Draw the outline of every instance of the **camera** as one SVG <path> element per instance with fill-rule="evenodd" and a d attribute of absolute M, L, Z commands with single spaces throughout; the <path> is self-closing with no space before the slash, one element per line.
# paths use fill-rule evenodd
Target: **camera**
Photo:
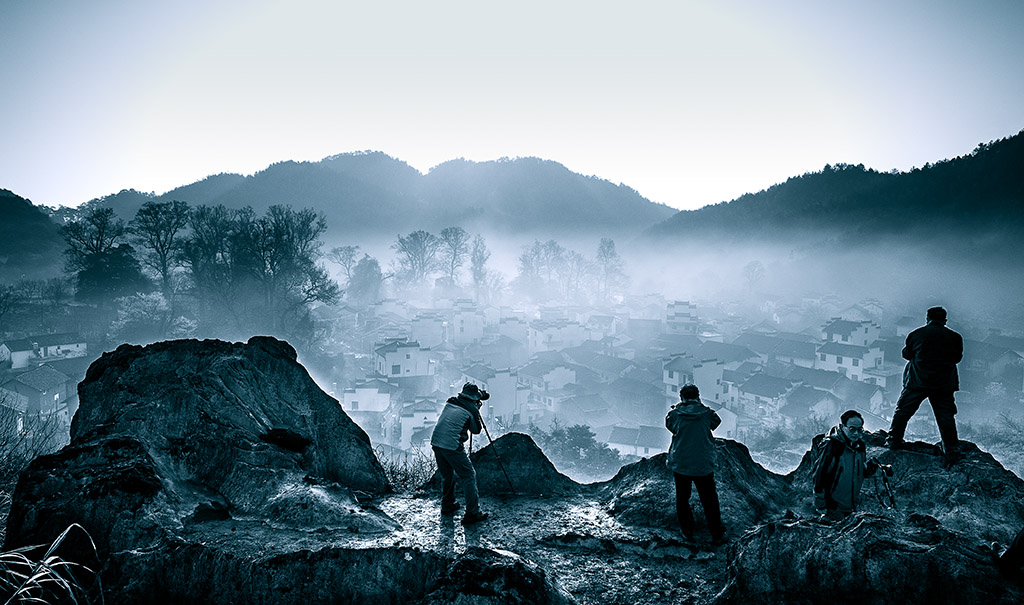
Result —
<path fill-rule="evenodd" d="M 489 394 L 486 390 L 480 390 L 480 399 L 481 401 L 489 399 L 490 395 Z"/>

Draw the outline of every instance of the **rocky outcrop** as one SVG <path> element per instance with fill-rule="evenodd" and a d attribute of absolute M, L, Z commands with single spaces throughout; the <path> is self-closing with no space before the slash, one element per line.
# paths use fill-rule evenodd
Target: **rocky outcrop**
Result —
<path fill-rule="evenodd" d="M 514 494 L 521 496 L 567 496 L 580 493 L 582 486 L 559 472 L 529 435 L 514 432 L 500 436 L 491 443 L 469 455 L 477 474 L 478 488 L 481 495 L 505 496 Z M 440 493 L 441 479 L 439 474 L 435 472 L 434 476 L 420 489 L 428 495 Z"/>
<path fill-rule="evenodd" d="M 734 529 L 749 527 L 781 513 L 794 500 L 790 482 L 783 477 L 766 470 L 751 459 L 749 452 L 743 444 L 729 440 L 719 440 L 716 452 L 715 480 L 724 522 Z M 666 454 L 661 454 L 624 467 L 614 478 L 600 485 L 601 491 L 610 500 L 610 510 L 620 521 L 633 524 L 678 528 L 673 472 L 666 467 Z M 703 523 L 704 513 L 695 490 L 693 490 L 690 503 L 697 523 Z"/>
<path fill-rule="evenodd" d="M 50 542 L 73 522 L 85 526 L 97 544 L 107 602 L 188 602 L 311 603 L 327 602 L 440 603 L 661 603 L 694 602 L 1007 603 L 1024 601 L 1020 585 L 999 575 L 986 545 L 992 540 L 1007 542 L 1024 524 L 1024 482 L 972 444 L 963 442 L 964 459 L 947 470 L 934 444 L 912 443 L 899 452 L 881 448 L 881 434 L 867 434 L 868 454 L 894 466 L 890 501 L 883 482 L 866 481 L 861 511 L 838 523 L 822 523 L 811 507 L 811 450 L 789 476 L 771 473 L 753 461 L 743 444 L 719 439 L 716 480 L 731 543 L 715 548 L 700 531 L 697 545 L 681 542 L 676 524 L 674 484 L 662 454 L 627 466 L 608 482 L 580 485 L 559 473 L 527 435 L 507 433 L 472 454 L 489 521 L 466 528 L 438 512 L 439 480 L 435 476 L 416 496 L 392 493 L 364 434 L 308 376 L 288 344 L 269 338 L 253 338 L 247 343 L 176 341 L 141 347 L 123 346 L 94 363 L 79 388 L 81 402 L 68 448 L 35 460 L 19 481 L 7 526 L 6 549 Z M 62 548 L 63 555 L 98 568 L 87 540 L 75 538 Z M 695 493 L 692 503 L 699 524 L 703 513 Z"/>
<path fill-rule="evenodd" d="M 37 458 L 20 478 L 7 524 L 6 549 L 49 542 L 73 522 L 88 530 L 103 561 L 102 576 L 108 602 L 186 602 L 306 603 L 311 602 L 492 602 L 496 595 L 507 602 L 567 602 L 542 569 L 520 558 L 483 549 L 462 555 L 407 546 L 399 524 L 374 503 L 390 492 L 388 482 L 364 432 L 309 377 L 286 342 L 257 336 L 244 343 L 173 341 L 142 347 L 124 345 L 94 362 L 79 387 L 80 407 L 73 421 L 70 445 L 56 454 Z M 74 548 L 63 548 L 66 557 L 95 566 L 90 546 L 84 540 Z M 470 586 L 459 578 L 465 568 L 488 577 L 486 586 Z"/>
<path fill-rule="evenodd" d="M 719 599 L 757 603 L 794 602 L 893 603 L 1019 603 L 1024 595 L 1019 586 L 1006 581 L 994 568 L 988 542 L 1011 538 L 1024 524 L 1024 482 L 970 442 L 960 442 L 965 458 L 950 468 L 945 468 L 938 446 L 921 442 L 908 443 L 904 450 L 894 451 L 883 448 L 884 434 L 866 434 L 869 455 L 894 468 L 888 492 L 881 476 L 865 481 L 861 511 L 837 523 L 822 523 L 809 508 L 813 460 L 812 449 L 789 476 L 795 497 L 788 515 L 756 526 L 737 540 L 730 564 L 728 582 Z"/>

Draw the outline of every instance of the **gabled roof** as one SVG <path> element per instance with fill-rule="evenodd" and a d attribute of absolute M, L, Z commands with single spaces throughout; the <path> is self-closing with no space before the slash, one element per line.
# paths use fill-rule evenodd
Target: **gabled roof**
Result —
<path fill-rule="evenodd" d="M 671 433 L 663 427 L 641 425 L 638 430 L 638 434 L 636 444 L 639 447 L 646 447 L 654 449 L 662 449 L 667 450 L 671 441 Z"/>
<path fill-rule="evenodd" d="M 1019 359 L 1020 355 L 1008 348 L 985 342 L 968 339 L 964 339 L 964 359 L 978 359 L 987 362 L 993 362 L 999 359 L 1005 355 L 1009 355 L 1015 359 Z"/>
<path fill-rule="evenodd" d="M 718 359 L 727 363 L 734 362 L 740 362 L 757 357 L 758 355 L 746 347 L 713 341 L 708 341 L 703 343 L 697 352 L 696 356 L 702 359 Z"/>
<path fill-rule="evenodd" d="M 19 374 L 7 383 L 18 382 L 35 390 L 44 393 L 65 384 L 69 381 L 69 377 L 62 373 L 46 365 L 42 365 L 32 370 Z"/>
<path fill-rule="evenodd" d="M 484 381 L 492 379 L 496 375 L 495 370 L 488 366 L 483 364 L 475 364 L 463 370 L 463 372 L 466 376 Z"/>
<path fill-rule="evenodd" d="M 817 352 L 822 353 L 854 358 L 861 358 L 869 352 L 869 348 L 856 345 L 844 344 L 836 342 L 829 342 L 818 347 Z"/>
<path fill-rule="evenodd" d="M 531 362 L 519 369 L 519 374 L 522 376 L 543 377 L 558 368 L 564 368 L 569 369 L 565 363 L 538 360 Z"/>
<path fill-rule="evenodd" d="M 862 321 L 854 321 L 838 318 L 832 318 L 822 329 L 822 333 L 831 334 L 850 335 L 864 323 L 869 323 Z"/>
<path fill-rule="evenodd" d="M 607 442 L 612 443 L 626 445 L 635 446 L 640 429 L 634 428 L 614 426 L 612 430 Z"/>
<path fill-rule="evenodd" d="M 771 355 L 778 357 L 783 357 L 800 359 L 813 360 L 815 356 L 817 345 L 812 342 L 803 342 L 792 340 L 780 340 L 777 346 L 772 350 Z"/>
<path fill-rule="evenodd" d="M 698 362 L 695 358 L 688 356 L 676 356 L 662 365 L 664 370 L 692 373 L 693 368 Z"/>
<path fill-rule="evenodd" d="M 586 362 L 580 361 L 579 363 L 593 370 L 600 372 L 609 372 L 617 374 L 622 372 L 635 365 L 632 361 L 602 354 L 595 354 Z"/>
<path fill-rule="evenodd" d="M 794 365 L 785 377 L 794 381 L 801 381 L 808 385 L 825 390 L 833 390 L 844 381 L 850 380 L 841 373 L 822 369 L 806 368 Z"/>
<path fill-rule="evenodd" d="M 734 340 L 733 344 L 738 346 L 745 347 L 759 354 L 767 354 L 777 347 L 782 341 L 775 336 L 751 332 L 745 332 Z"/>
<path fill-rule="evenodd" d="M 793 382 L 787 379 L 774 377 L 759 373 L 752 376 L 739 387 L 741 391 L 764 397 L 773 398 L 778 397 L 790 390 L 793 386 Z"/>
<path fill-rule="evenodd" d="M 414 348 L 419 349 L 420 345 L 418 341 L 399 341 L 395 340 L 387 343 L 375 349 L 375 353 L 381 355 L 396 352 L 400 349 L 409 348 Z"/>

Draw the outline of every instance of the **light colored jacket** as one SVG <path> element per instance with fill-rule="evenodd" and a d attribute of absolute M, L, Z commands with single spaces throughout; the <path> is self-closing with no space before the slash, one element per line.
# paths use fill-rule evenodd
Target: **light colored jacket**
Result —
<path fill-rule="evenodd" d="M 715 471 L 715 447 L 712 431 L 721 424 L 721 419 L 716 412 L 704 405 L 698 400 L 685 400 L 670 408 L 665 420 L 666 427 L 673 435 L 667 459 L 668 468 L 678 474 L 690 476 L 707 476 Z"/>
<path fill-rule="evenodd" d="M 432 433 L 431 440 L 431 446 L 449 450 L 457 450 L 462 448 L 462 443 L 469 439 L 469 433 L 480 434 L 482 425 L 475 404 L 469 400 L 461 400 L 456 397 L 450 397 L 446 403 Z M 473 413 L 469 410 L 473 408 Z"/>

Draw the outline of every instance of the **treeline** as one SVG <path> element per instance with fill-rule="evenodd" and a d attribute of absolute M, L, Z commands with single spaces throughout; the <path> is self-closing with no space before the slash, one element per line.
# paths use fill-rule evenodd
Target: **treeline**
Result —
<path fill-rule="evenodd" d="M 148 201 L 126 223 L 109 208 L 93 206 L 61 227 L 66 277 L 0 286 L 0 330 L 6 314 L 19 303 L 59 310 L 73 301 L 80 317 L 90 316 L 92 335 L 113 344 L 199 336 L 235 339 L 258 333 L 284 337 L 302 350 L 314 348 L 328 333 L 314 318 L 314 307 L 343 302 L 362 309 L 390 295 L 426 304 L 437 298 L 470 298 L 481 304 L 502 304 L 507 302 L 597 304 L 613 302 L 623 295 L 629 282 L 612 239 L 601 239 L 593 258 L 564 247 L 554 240 L 536 241 L 521 250 L 517 274 L 512 280 L 490 267 L 491 252 L 483 236 L 450 226 L 436 234 L 421 230 L 397 236 L 390 246 L 395 255 L 385 265 L 353 244 L 322 250 L 328 223 L 323 215 L 309 208 L 297 210 L 287 206 L 270 206 L 262 216 L 249 207 L 234 210 L 221 206 L 192 206 L 180 201 Z M 337 265 L 341 284 L 333 278 L 326 263 Z"/>

